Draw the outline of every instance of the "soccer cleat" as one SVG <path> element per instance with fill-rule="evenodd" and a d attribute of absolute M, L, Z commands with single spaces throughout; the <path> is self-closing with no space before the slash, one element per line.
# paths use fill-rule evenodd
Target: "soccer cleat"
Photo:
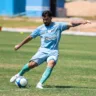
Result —
<path fill-rule="evenodd" d="M 13 76 L 12 76 L 10 80 L 11 83 L 15 82 L 15 80 L 21 75 L 17 74 Z"/>
<path fill-rule="evenodd" d="M 38 83 L 36 87 L 36 88 L 41 89 L 43 89 L 43 85 L 40 83 Z"/>

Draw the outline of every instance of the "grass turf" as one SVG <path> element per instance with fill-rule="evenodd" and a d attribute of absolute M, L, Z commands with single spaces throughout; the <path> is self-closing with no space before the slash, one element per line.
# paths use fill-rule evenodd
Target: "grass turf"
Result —
<path fill-rule="evenodd" d="M 31 33 L 25 33 L 21 35 L 20 33 L 2 32 L 0 32 L 0 96 L 50 96 L 95 96 L 96 94 L 96 48 L 96 37 L 80 36 L 62 35 L 62 40 L 61 38 L 59 49 L 60 47 L 60 54 L 58 62 L 52 73 L 51 77 L 47 80 L 44 86 L 45 88 L 44 90 L 40 90 L 35 88 L 35 87 L 46 67 L 46 63 L 45 63 L 38 67 L 32 70 L 25 74 L 25 76 L 28 80 L 28 84 L 27 88 L 19 88 L 15 86 L 17 85 L 9 83 L 10 78 L 20 70 L 24 64 L 28 62 L 32 55 L 34 55 L 40 45 L 40 39 L 38 38 L 33 40 L 27 44 L 23 46 L 20 50 L 16 51 L 14 51 L 14 46 L 20 42 L 27 36 Z"/>
<path fill-rule="evenodd" d="M 35 27 L 38 26 L 42 24 L 42 21 L 37 21 L 39 22 L 34 21 L 35 18 L 32 19 L 34 20 L 29 20 L 29 18 L 22 18 L 24 17 L 20 18 L 20 20 L 17 19 L 16 21 L 16 18 L 9 18 L 8 20 L 6 17 L 4 21 L 4 17 L 0 17 L 0 26 L 5 27 L 14 27 L 12 28 L 16 27 L 20 27 L 19 28 L 23 27 L 24 28 L 29 27 L 27 28 L 31 27 Z M 38 20 L 38 19 L 37 18 L 37 20 Z M 9 24 L 9 22 L 10 22 L 10 23 Z"/>

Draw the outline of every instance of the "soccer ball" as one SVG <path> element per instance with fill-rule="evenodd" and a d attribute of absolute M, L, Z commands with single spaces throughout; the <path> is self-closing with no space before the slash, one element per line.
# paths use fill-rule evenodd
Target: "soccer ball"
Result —
<path fill-rule="evenodd" d="M 21 76 L 17 78 L 15 82 L 15 83 L 19 88 L 23 88 L 27 86 L 28 82 L 26 78 L 23 76 Z"/>

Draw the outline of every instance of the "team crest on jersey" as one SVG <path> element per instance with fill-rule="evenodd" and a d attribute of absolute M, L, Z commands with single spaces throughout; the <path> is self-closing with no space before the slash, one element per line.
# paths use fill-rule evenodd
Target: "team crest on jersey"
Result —
<path fill-rule="evenodd" d="M 48 30 L 48 33 L 53 32 L 50 30 Z"/>
<path fill-rule="evenodd" d="M 41 28 L 41 31 L 44 31 L 45 29 L 46 28 Z"/>
<path fill-rule="evenodd" d="M 53 30 L 48 30 L 48 33 L 53 32 L 54 32 L 58 29 L 51 29 Z"/>

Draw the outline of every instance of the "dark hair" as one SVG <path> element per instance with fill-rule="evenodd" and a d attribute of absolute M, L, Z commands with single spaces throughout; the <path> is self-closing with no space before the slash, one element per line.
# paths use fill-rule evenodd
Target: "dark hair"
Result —
<path fill-rule="evenodd" d="M 42 17 L 45 17 L 47 15 L 50 17 L 52 17 L 52 12 L 48 10 L 47 10 L 42 13 Z"/>

